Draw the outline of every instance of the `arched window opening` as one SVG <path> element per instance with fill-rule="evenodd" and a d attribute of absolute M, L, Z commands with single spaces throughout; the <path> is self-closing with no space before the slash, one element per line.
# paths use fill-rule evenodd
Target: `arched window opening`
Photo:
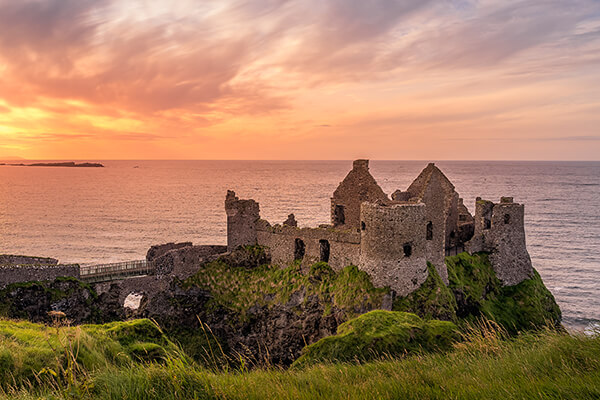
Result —
<path fill-rule="evenodd" d="M 325 262 L 329 262 L 330 254 L 330 243 L 326 240 L 321 240 L 319 241 L 320 247 L 320 261 Z"/>
<path fill-rule="evenodd" d="M 510 222 L 510 214 L 505 214 L 504 217 L 504 224 L 509 224 Z"/>
<path fill-rule="evenodd" d="M 295 241 L 294 259 L 297 260 L 301 260 L 304 258 L 305 252 L 305 245 L 302 239 L 296 238 Z"/>
<path fill-rule="evenodd" d="M 406 257 L 410 257 L 412 253 L 412 245 L 408 243 L 407 243 L 403 245 L 404 256 Z"/>
<path fill-rule="evenodd" d="M 366 230 L 366 225 L 364 221 L 361 221 L 361 230 L 364 230 L 362 231 Z"/>
<path fill-rule="evenodd" d="M 431 221 L 430 220 L 427 224 L 426 229 L 426 240 L 432 240 L 433 238 L 433 225 Z"/>

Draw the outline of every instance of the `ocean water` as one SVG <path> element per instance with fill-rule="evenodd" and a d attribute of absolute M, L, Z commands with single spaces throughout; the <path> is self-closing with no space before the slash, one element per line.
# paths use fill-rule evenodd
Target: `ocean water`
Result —
<path fill-rule="evenodd" d="M 223 204 L 227 189 L 233 189 L 241 198 L 253 198 L 260 203 L 262 217 L 274 223 L 284 221 L 289 213 L 294 213 L 301 226 L 313 226 L 329 222 L 330 196 L 352 166 L 351 161 L 101 161 L 107 168 L 69 168 L 0 166 L 0 253 L 56 257 L 62 262 L 97 263 L 142 259 L 150 245 L 172 241 L 191 241 L 197 244 L 226 244 L 226 217 Z M 600 162 L 458 162 L 442 161 L 436 163 L 454 184 L 472 213 L 476 196 L 496 201 L 502 196 L 513 196 L 517 202 L 525 203 L 527 244 L 534 265 L 562 308 L 565 325 L 579 329 L 593 327 L 600 319 Z M 427 161 L 371 161 L 370 170 L 386 193 L 406 188 L 426 165 Z"/>

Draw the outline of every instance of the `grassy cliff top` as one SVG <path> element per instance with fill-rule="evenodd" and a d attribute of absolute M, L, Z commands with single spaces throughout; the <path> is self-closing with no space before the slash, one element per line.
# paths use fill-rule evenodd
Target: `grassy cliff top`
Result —
<path fill-rule="evenodd" d="M 510 333 L 515 334 L 521 331 L 559 325 L 562 317 L 561 312 L 552 294 L 545 286 L 539 274 L 534 269 L 534 277 L 513 286 L 504 286 L 496 276 L 488 257 L 488 253 L 478 253 L 471 255 L 466 252 L 446 258 L 446 265 L 448 269 L 449 285 L 445 285 L 432 265 L 428 266 L 429 276 L 419 289 L 404 298 L 397 298 L 394 302 L 394 310 L 415 313 L 422 317 L 454 321 L 459 324 L 471 323 L 482 318 L 496 322 Z"/>
<path fill-rule="evenodd" d="M 398 360 L 389 359 L 361 364 L 318 364 L 307 368 L 286 370 L 276 369 L 260 369 L 252 371 L 229 371 L 217 372 L 206 370 L 179 358 L 172 358 L 161 364 L 153 362 L 133 366 L 130 361 L 120 365 L 116 363 L 99 363 L 93 371 L 86 367 L 80 372 L 79 379 L 68 385 L 61 385 L 50 379 L 42 380 L 38 384 L 19 387 L 8 384 L 0 391 L 0 399 L 147 399 L 151 400 L 186 399 L 467 399 L 513 399 L 536 398 L 561 399 L 588 399 L 600 397 L 600 337 L 573 336 L 550 330 L 524 334 L 506 341 L 501 333 L 489 327 L 473 331 L 449 353 L 418 354 Z M 12 341 L 32 342 L 51 333 L 39 325 L 2 321 L 3 331 L 22 330 Z M 52 357 L 43 360 L 41 352 L 31 352 L 29 363 L 52 368 Z M 59 328 L 68 334 L 72 328 Z M 7 366 L 0 364 L 0 371 L 5 371 Z M 82 333 L 81 340 L 89 340 Z"/>
<path fill-rule="evenodd" d="M 336 273 L 327 263 L 321 262 L 313 264 L 305 274 L 298 263 L 282 268 L 275 265 L 261 265 L 251 268 L 238 267 L 222 260 L 217 260 L 202 266 L 199 272 L 184 282 L 184 287 L 195 286 L 210 291 L 212 298 L 208 305 L 214 307 L 222 307 L 238 312 L 243 317 L 249 308 L 256 305 L 261 306 L 284 304 L 290 301 L 293 294 L 300 293 L 305 300 L 312 295 L 318 296 L 327 306 L 326 313 L 334 307 L 343 310 L 349 318 L 359 315 L 364 308 L 374 309 L 381 306 L 384 296 L 390 293 L 389 289 L 374 287 L 367 273 L 351 265 Z M 257 251 L 253 246 L 247 251 Z"/>

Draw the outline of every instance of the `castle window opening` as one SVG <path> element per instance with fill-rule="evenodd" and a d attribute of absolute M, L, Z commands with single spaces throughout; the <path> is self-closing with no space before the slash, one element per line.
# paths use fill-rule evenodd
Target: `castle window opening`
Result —
<path fill-rule="evenodd" d="M 487 218 L 485 218 L 484 221 L 484 229 L 490 229 L 491 227 L 491 220 Z"/>
<path fill-rule="evenodd" d="M 455 231 L 452 231 L 449 236 L 451 238 L 449 239 L 454 239 L 456 235 Z"/>
<path fill-rule="evenodd" d="M 345 209 L 343 205 L 336 205 L 334 209 L 334 222 L 333 220 L 334 225 L 341 225 L 345 224 Z"/>
<path fill-rule="evenodd" d="M 431 221 L 430 220 L 427 224 L 426 229 L 426 240 L 432 240 L 433 238 L 433 225 Z"/>
<path fill-rule="evenodd" d="M 361 221 L 361 230 L 364 230 L 362 231 L 366 230 L 366 225 L 364 221 Z"/>
<path fill-rule="evenodd" d="M 321 240 L 319 241 L 320 247 L 320 261 L 325 262 L 329 262 L 330 254 L 330 245 L 329 241 L 325 240 Z"/>
<path fill-rule="evenodd" d="M 410 257 L 412 253 L 412 245 L 408 243 L 407 243 L 403 245 L 404 256 L 406 257 Z"/>
<path fill-rule="evenodd" d="M 504 224 L 509 224 L 510 222 L 510 214 L 505 214 L 504 217 Z"/>
<path fill-rule="evenodd" d="M 467 215 L 463 214 L 460 214 L 459 217 L 459 221 L 463 222 L 467 220 Z"/>
<path fill-rule="evenodd" d="M 295 242 L 294 259 L 297 260 L 301 260 L 304 258 L 305 252 L 305 245 L 304 241 L 296 237 Z"/>

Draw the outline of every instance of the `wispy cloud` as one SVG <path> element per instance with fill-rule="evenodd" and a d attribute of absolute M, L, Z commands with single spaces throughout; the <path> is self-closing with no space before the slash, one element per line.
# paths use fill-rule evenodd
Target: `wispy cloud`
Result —
<path fill-rule="evenodd" d="M 121 2 L 114 0 L 0 0 L 0 101 L 0 123 L 14 137 L 32 144 L 36 141 L 112 141 L 172 144 L 173 150 L 189 151 L 190 143 L 223 136 L 221 145 L 230 148 L 237 138 L 253 137 L 259 146 L 316 136 L 310 129 L 320 129 L 320 135 L 356 137 L 369 130 L 384 132 L 424 132 L 428 129 L 469 130 L 467 137 L 474 137 L 477 123 L 486 131 L 492 122 L 503 121 L 496 126 L 519 131 L 514 137 L 535 138 L 548 117 L 561 118 L 559 126 L 580 126 L 582 108 L 597 109 L 598 97 L 593 89 L 600 83 L 600 3 L 594 0 L 454 0 L 439 2 L 427 0 L 230 0 L 201 2 L 186 0 L 167 6 L 160 0 Z M 567 141 L 596 142 L 586 131 L 570 136 L 552 134 Z M 571 111 L 579 113 L 569 123 L 564 115 Z M 597 120 L 588 111 L 588 126 Z M 7 134 L 0 138 L 0 145 L 8 143 Z M 531 114 L 541 122 L 533 126 Z M 501 137 L 492 131 L 487 138 Z"/>

